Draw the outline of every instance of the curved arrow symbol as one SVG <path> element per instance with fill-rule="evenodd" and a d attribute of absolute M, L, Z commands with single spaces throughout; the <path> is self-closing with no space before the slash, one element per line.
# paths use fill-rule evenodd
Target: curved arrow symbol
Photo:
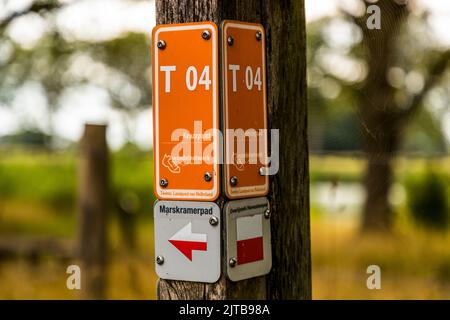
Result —
<path fill-rule="evenodd" d="M 191 261 L 192 261 L 192 250 L 203 251 L 207 250 L 207 234 L 200 234 L 192 233 L 192 226 L 190 221 L 186 226 L 181 229 L 168 240 L 172 245 L 176 247 L 179 251 Z"/>

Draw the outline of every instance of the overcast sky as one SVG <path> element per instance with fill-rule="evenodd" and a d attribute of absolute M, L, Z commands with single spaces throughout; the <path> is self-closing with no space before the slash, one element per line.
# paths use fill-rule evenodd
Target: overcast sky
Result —
<path fill-rule="evenodd" d="M 99 0 L 77 0 L 67 1 L 69 5 L 59 13 L 57 20 L 58 25 L 66 37 L 90 40 L 99 40 L 112 38 L 125 31 L 137 31 L 150 33 L 155 23 L 155 11 L 153 1 Z M 55 115 L 53 122 L 58 135 L 71 140 L 79 140 L 84 122 L 90 122 L 109 123 L 108 137 L 112 148 L 118 148 L 124 143 L 125 131 L 120 114 L 109 107 L 107 95 L 99 89 L 88 87 L 83 87 L 76 91 L 70 92 L 64 100 L 62 106 Z M 19 120 L 34 124 L 45 131 L 48 126 L 45 101 L 41 98 L 40 88 L 34 85 L 23 88 L 23 94 L 8 108 L 0 107 L 0 135 L 11 133 L 18 129 Z M 450 1 L 434 0 L 418 0 L 418 6 L 432 11 L 431 25 L 436 36 L 436 41 L 446 46 L 450 46 Z M 9 29 L 10 36 L 25 47 L 31 47 L 46 31 L 46 21 L 36 16 L 17 20 Z M 328 15 L 335 14 L 339 4 L 351 10 L 358 10 L 355 0 L 306 0 L 306 8 L 307 22 Z M 152 129 L 151 110 L 145 110 L 137 119 L 135 126 L 135 140 L 143 147 L 150 148 L 152 139 Z M 27 5 L 30 0 L 0 0 L 0 17 Z M 446 131 L 450 140 L 450 115 L 446 117 Z M 2 55 L 2 50 L 0 46 L 0 60 Z"/>

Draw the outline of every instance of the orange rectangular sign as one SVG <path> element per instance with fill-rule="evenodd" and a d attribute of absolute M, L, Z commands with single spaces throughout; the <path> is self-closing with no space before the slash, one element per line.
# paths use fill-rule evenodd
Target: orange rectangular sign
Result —
<path fill-rule="evenodd" d="M 223 105 L 224 109 L 223 122 L 225 145 L 224 187 L 226 196 L 231 199 L 263 196 L 268 193 L 268 177 L 266 173 L 267 151 L 267 129 L 265 41 L 265 34 L 263 26 L 259 24 L 244 23 L 235 21 L 224 21 L 222 25 L 222 67 L 223 89 Z"/>
<path fill-rule="evenodd" d="M 155 194 L 159 199 L 213 201 L 218 197 L 220 192 L 219 150 L 218 59 L 218 33 L 216 24 L 209 22 L 155 26 L 153 30 L 153 59 L 152 64 L 153 72 L 153 113 L 154 135 L 154 163 L 155 167 L 154 184 Z"/>

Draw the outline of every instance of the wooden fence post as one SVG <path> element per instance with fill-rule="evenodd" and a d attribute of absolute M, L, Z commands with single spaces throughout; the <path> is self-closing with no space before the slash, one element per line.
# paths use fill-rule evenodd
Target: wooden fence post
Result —
<path fill-rule="evenodd" d="M 222 20 L 227 19 L 263 23 L 267 34 L 266 48 L 269 125 L 271 129 L 279 129 L 280 138 L 279 173 L 271 179 L 271 190 L 269 197 L 272 209 L 272 246 L 273 264 L 272 272 L 267 276 L 232 283 L 223 276 L 217 284 L 209 284 L 160 280 L 158 286 L 158 297 L 162 299 L 311 299 L 310 225 L 309 214 L 309 177 L 307 131 L 306 51 L 305 13 L 304 0 L 156 0 L 156 19 L 158 24 L 191 22 L 210 20 L 220 25 Z"/>
<path fill-rule="evenodd" d="M 78 204 L 77 204 L 79 224 L 78 235 L 78 255 L 81 261 L 81 276 L 82 280 L 81 297 L 84 299 L 105 299 L 106 275 L 107 241 L 108 191 L 109 161 L 108 150 L 106 139 L 106 125 L 93 125 L 87 124 L 82 138 L 80 144 L 79 178 L 78 185 Z"/>

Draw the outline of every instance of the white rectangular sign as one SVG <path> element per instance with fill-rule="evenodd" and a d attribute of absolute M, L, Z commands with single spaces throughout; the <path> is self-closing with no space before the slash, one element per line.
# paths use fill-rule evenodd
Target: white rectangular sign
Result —
<path fill-rule="evenodd" d="M 165 201 L 157 201 L 154 206 L 155 253 L 155 260 L 156 272 L 159 277 L 165 279 L 191 281 L 213 283 L 219 279 L 221 271 L 220 265 L 221 259 L 220 240 L 221 236 L 220 215 L 220 210 L 216 203 L 209 202 Z"/>
<path fill-rule="evenodd" d="M 269 204 L 267 199 L 263 197 L 259 198 L 245 199 L 233 201 L 226 203 L 224 209 L 225 213 L 226 227 L 227 274 L 231 281 L 238 281 L 258 276 L 264 275 L 270 272 L 272 263 L 271 246 L 270 223 Z"/>

